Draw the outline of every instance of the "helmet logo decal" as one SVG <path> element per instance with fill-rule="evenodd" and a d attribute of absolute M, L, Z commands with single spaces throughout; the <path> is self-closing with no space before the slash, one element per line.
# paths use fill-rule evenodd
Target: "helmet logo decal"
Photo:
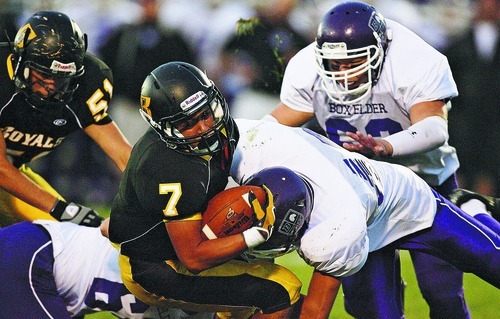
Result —
<path fill-rule="evenodd" d="M 73 75 L 76 74 L 77 68 L 76 69 L 76 64 L 73 62 L 65 64 L 55 60 L 53 60 L 50 68 L 52 71 L 56 73 L 61 72 L 65 72 L 71 74 L 69 75 Z"/>
<path fill-rule="evenodd" d="M 281 223 L 278 229 L 278 232 L 287 236 L 292 236 L 296 234 L 298 230 L 302 227 L 303 224 L 305 219 L 303 215 L 299 212 L 296 211 L 292 209 L 290 209 Z"/>
<path fill-rule="evenodd" d="M 16 46 L 20 48 L 24 48 L 25 42 L 25 41 L 34 39 L 36 36 L 36 34 L 30 24 L 29 23 L 20 28 L 15 37 L 14 42 Z M 28 37 L 29 38 L 25 39 L 27 31 L 28 33 Z"/>
<path fill-rule="evenodd" d="M 192 105 L 196 104 L 200 101 L 207 99 L 207 96 L 204 92 L 200 91 L 192 95 L 183 101 L 180 105 L 181 109 L 184 110 L 189 109 Z"/>
<path fill-rule="evenodd" d="M 375 32 L 378 34 L 379 34 L 384 31 L 385 27 L 381 17 L 375 12 L 373 12 L 368 23 L 369 27 Z"/>
<path fill-rule="evenodd" d="M 150 97 L 142 96 L 141 94 L 140 103 L 141 108 L 148 116 L 152 117 L 152 113 L 149 107 L 151 102 L 151 98 Z"/>

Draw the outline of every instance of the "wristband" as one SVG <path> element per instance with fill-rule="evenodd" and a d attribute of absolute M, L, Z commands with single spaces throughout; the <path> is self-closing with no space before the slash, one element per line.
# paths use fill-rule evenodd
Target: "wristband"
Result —
<path fill-rule="evenodd" d="M 61 217 L 68 205 L 69 204 L 64 201 L 59 199 L 57 199 L 54 205 L 50 211 L 50 215 L 57 219 L 58 220 L 60 220 Z"/>
<path fill-rule="evenodd" d="M 246 230 L 242 232 L 243 237 L 248 248 L 250 249 L 255 247 L 266 241 L 266 239 L 256 226 L 251 228 Z M 260 228 L 263 230 L 265 229 Z"/>
<path fill-rule="evenodd" d="M 404 156 L 428 152 L 441 146 L 448 140 L 448 129 L 446 120 L 439 116 L 430 116 L 418 122 L 402 131 L 383 138 L 383 139 L 391 144 L 393 149 L 392 156 Z"/>

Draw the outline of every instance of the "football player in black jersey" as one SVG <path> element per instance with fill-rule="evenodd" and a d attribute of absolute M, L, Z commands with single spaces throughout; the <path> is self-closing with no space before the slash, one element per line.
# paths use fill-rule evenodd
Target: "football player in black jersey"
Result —
<path fill-rule="evenodd" d="M 0 226 L 20 220 L 53 219 L 68 221 L 89 226 L 98 226 L 102 219 L 97 213 L 90 209 L 74 203 L 68 203 L 39 175 L 30 170 L 25 164 L 54 150 L 69 134 L 78 130 L 83 130 L 97 143 L 123 172 L 130 155 L 131 146 L 107 113 L 108 104 L 111 98 L 113 86 L 111 70 L 100 60 L 86 51 L 86 37 L 75 22 L 65 14 L 53 11 L 40 11 L 31 16 L 18 31 L 13 42 L 6 46 L 0 47 L 0 86 L 3 90 L 0 94 L 0 129 L 3 133 L 0 139 L 0 188 Z"/>
<path fill-rule="evenodd" d="M 120 246 L 119 262 L 124 283 L 136 297 L 149 304 L 201 312 L 230 311 L 233 318 L 248 318 L 256 311 L 254 318 L 293 318 L 292 312 L 300 299 L 301 282 L 293 273 L 281 266 L 266 262 L 252 264 L 234 259 L 246 250 L 266 241 L 272 232 L 274 217 L 273 196 L 267 188 L 267 202 L 261 206 L 257 200 L 250 200 L 254 213 L 254 226 L 240 234 L 204 241 L 201 234 L 202 214 L 211 198 L 226 188 L 234 149 L 238 139 L 238 129 L 229 114 L 227 103 L 213 82 L 200 70 L 194 66 L 183 62 L 171 62 L 154 69 L 144 81 L 141 92 L 141 114 L 151 127 L 135 145 L 120 183 L 119 192 L 113 202 L 110 218 L 100 228 L 112 241 Z"/>

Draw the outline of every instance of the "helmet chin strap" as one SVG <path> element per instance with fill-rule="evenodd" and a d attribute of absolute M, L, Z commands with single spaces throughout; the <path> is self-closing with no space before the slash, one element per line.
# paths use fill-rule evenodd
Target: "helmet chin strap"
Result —
<path fill-rule="evenodd" d="M 219 145 L 219 140 L 216 135 L 214 132 L 214 134 L 206 139 L 204 138 L 202 138 L 202 142 L 201 140 L 196 147 L 192 147 L 190 144 L 189 146 L 192 152 L 198 152 L 201 150 L 198 146 L 201 144 L 199 143 L 203 143 L 207 145 L 207 149 L 211 152 L 214 152 L 217 148 Z M 209 140 L 214 139 L 214 142 L 212 143 L 209 142 L 211 141 Z"/>

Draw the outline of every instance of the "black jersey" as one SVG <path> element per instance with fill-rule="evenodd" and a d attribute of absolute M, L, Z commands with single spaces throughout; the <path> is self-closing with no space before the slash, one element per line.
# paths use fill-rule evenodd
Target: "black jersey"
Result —
<path fill-rule="evenodd" d="M 108 105 L 112 95 L 113 83 L 112 72 L 105 63 L 93 55 L 86 53 L 84 61 L 85 73 L 77 79 L 79 87 L 73 96 L 73 100 L 63 107 L 42 107 L 36 108 L 27 102 L 25 94 L 17 91 L 13 80 L 12 82 L 13 68 L 9 48 L 0 48 L 0 87 L 2 91 L 0 95 L 0 128 L 5 139 L 8 154 L 14 166 L 18 167 L 53 150 L 71 133 L 84 128 L 92 124 L 105 124 L 110 123 L 111 119 L 107 113 Z"/>
<path fill-rule="evenodd" d="M 121 180 L 118 193 L 113 202 L 110 218 L 109 238 L 112 242 L 121 244 L 121 254 L 128 256 L 132 259 L 159 261 L 177 259 L 175 252 L 164 225 L 165 220 L 183 219 L 204 211 L 209 200 L 218 193 L 224 190 L 228 182 L 229 166 L 223 170 L 217 161 L 209 158 L 182 154 L 171 149 L 161 140 L 157 133 L 150 129 L 144 135 L 134 146 L 131 155 Z"/>

